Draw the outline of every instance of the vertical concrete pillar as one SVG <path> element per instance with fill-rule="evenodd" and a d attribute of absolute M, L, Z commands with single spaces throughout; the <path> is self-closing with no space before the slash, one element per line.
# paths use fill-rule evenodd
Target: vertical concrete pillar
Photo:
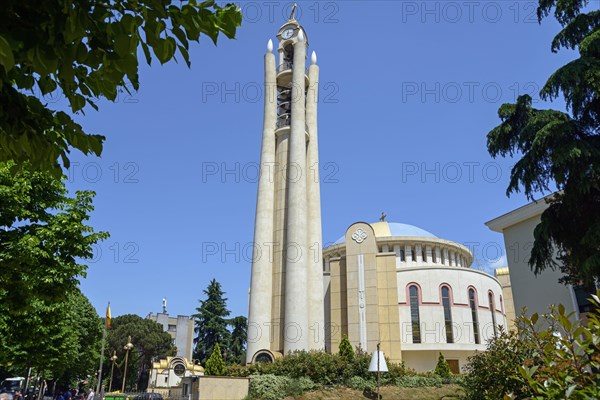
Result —
<path fill-rule="evenodd" d="M 265 70 L 264 121 L 260 162 L 260 170 L 255 221 L 253 256 L 249 302 L 247 362 L 251 361 L 257 350 L 270 348 L 268 326 L 269 328 L 271 320 L 272 264 L 271 265 L 272 255 L 267 253 L 271 248 L 273 237 L 275 141 L 275 133 L 277 113 L 276 78 L 276 68 L 275 57 L 272 52 L 272 42 L 269 40 L 268 51 L 265 55 Z"/>
<path fill-rule="evenodd" d="M 307 188 L 308 224 L 308 244 L 309 248 L 308 261 L 308 325 L 310 330 L 309 349 L 319 350 L 324 349 L 325 343 L 323 279 L 322 232 L 320 194 L 320 183 L 318 149 L 318 133 L 317 118 L 319 75 L 319 70 L 315 51 L 311 57 L 311 64 L 308 70 L 309 86 L 306 97 L 306 123 L 309 134 L 309 140 L 307 152 Z"/>
<path fill-rule="evenodd" d="M 307 202 L 306 155 L 305 74 L 306 42 L 302 29 L 299 30 L 298 40 L 294 45 L 294 63 L 292 71 L 292 90 L 291 129 L 289 143 L 289 161 L 287 170 L 288 188 L 288 208 L 287 231 L 285 274 L 285 315 L 284 338 L 284 352 L 307 349 L 309 334 L 308 330 L 307 269 L 308 252 L 307 243 Z"/>

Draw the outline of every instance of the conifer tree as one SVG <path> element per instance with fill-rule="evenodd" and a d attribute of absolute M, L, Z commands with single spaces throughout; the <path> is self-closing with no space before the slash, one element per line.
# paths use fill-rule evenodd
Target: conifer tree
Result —
<path fill-rule="evenodd" d="M 449 366 L 442 353 L 440 351 L 439 355 L 436 367 L 435 366 L 434 374 L 439 376 L 443 378 L 446 378 L 451 376 L 451 372 Z"/>
<path fill-rule="evenodd" d="M 247 318 L 243 316 L 238 316 L 231 319 L 229 322 L 232 328 L 231 337 L 228 348 L 227 363 L 241 363 L 245 359 L 245 355 L 247 336 Z"/>
<path fill-rule="evenodd" d="M 214 348 L 219 343 L 229 343 L 230 337 L 230 333 L 227 327 L 227 317 L 231 314 L 226 305 L 226 299 L 219 283 L 214 278 L 203 292 L 207 296 L 206 300 L 200 300 L 200 304 L 195 315 L 195 328 L 196 338 L 194 339 L 195 345 L 194 358 L 199 360 L 201 364 L 206 363 Z"/>
<path fill-rule="evenodd" d="M 225 365 L 221 354 L 221 350 L 219 345 L 217 342 L 214 347 L 211 355 L 206 362 L 205 369 L 205 375 L 213 375 L 220 376 L 225 374 Z"/>
<path fill-rule="evenodd" d="M 344 334 L 340 343 L 339 348 L 339 355 L 347 361 L 349 362 L 353 361 L 355 356 L 354 351 L 351 344 L 348 339 L 347 335 Z"/>

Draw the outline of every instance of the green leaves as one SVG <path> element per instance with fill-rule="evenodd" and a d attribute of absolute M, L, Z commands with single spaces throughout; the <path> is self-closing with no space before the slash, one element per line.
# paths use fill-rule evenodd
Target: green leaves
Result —
<path fill-rule="evenodd" d="M 600 240 L 600 172 L 600 11 L 594 9 L 587 13 L 582 12 L 588 4 L 588 0 L 539 0 L 538 16 L 540 20 L 553 13 L 563 27 L 552 42 L 552 52 L 562 47 L 579 48 L 580 57 L 564 65 L 551 75 L 540 92 L 540 99 L 552 101 L 560 97 L 564 98 L 568 112 L 533 108 L 531 96 L 521 95 L 515 104 L 503 104 L 498 111 L 502 123 L 487 134 L 487 150 L 493 157 L 518 156 L 511 173 L 506 195 L 521 191 L 531 200 L 552 190 L 558 191 L 548 199 L 549 206 L 543 213 L 534 231 L 534 242 L 528 264 L 537 275 L 547 269 L 560 268 L 564 275 L 562 281 L 591 283 L 600 277 L 600 258 L 597 245 Z"/>
<path fill-rule="evenodd" d="M 5 0 L 3 4 L 4 15 L 0 24 L 0 127 L 0 161 L 14 161 L 18 164 L 30 161 L 33 168 L 52 171 L 57 178 L 63 173 L 56 160 L 61 159 L 68 165 L 68 153 L 73 149 L 100 155 L 104 137 L 86 132 L 70 118 L 57 121 L 57 112 L 25 92 L 37 83 L 43 94 L 57 92 L 67 98 L 73 113 L 82 112 L 87 104 L 97 109 L 96 103 L 101 97 L 115 102 L 118 92 L 131 87 L 138 90 L 138 49 L 141 45 L 146 63 L 151 64 L 153 55 L 163 64 L 173 60 L 178 52 L 189 67 L 189 41 L 199 41 L 201 35 L 206 35 L 215 43 L 222 32 L 227 38 L 233 38 L 241 21 L 241 11 L 233 3 L 220 8 L 213 1 L 197 4 L 194 0 L 183 4 L 179 1 L 129 0 L 110 2 L 95 0 L 80 2 L 53 0 L 33 5 L 21 0 Z"/>
<path fill-rule="evenodd" d="M 8 42 L 4 37 L 0 36 L 0 64 L 3 65 L 6 72 L 10 71 L 14 66 L 15 62 L 11 47 Z"/>

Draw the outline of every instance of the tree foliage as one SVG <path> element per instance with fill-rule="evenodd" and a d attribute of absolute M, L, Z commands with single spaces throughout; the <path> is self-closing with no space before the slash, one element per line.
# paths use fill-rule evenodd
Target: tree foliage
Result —
<path fill-rule="evenodd" d="M 530 317 L 523 315 L 517 319 L 518 333 L 502 331 L 488 342 L 487 351 L 470 357 L 464 382 L 467 399 L 536 399 L 600 399 L 600 355 L 597 350 L 600 342 L 600 303 L 595 295 L 592 303 L 595 310 L 587 315 L 586 319 L 576 319 L 574 313 L 568 314 L 563 306 L 551 307 L 550 312 L 544 315 L 534 314 Z"/>
<path fill-rule="evenodd" d="M 436 366 L 434 370 L 434 374 L 439 376 L 443 378 L 447 378 L 451 376 L 451 372 L 448 363 L 442 353 L 440 351 L 438 358 L 438 360 Z"/>
<path fill-rule="evenodd" d="M 216 44 L 220 32 L 233 39 L 241 20 L 241 12 L 237 6 L 230 4 L 220 7 L 214 1 L 128 0 L 115 1 L 81 0 L 74 2 L 70 0 L 36 1 L 6 0 L 2 4 L 3 11 L 0 26 L 0 161 L 14 160 L 19 167 L 27 160 L 36 168 L 52 170 L 56 177 L 61 175 L 61 169 L 56 162 L 59 157 L 68 169 L 69 164 L 68 153 L 72 147 L 86 154 L 100 155 L 104 137 L 97 134 L 89 134 L 65 112 L 52 110 L 34 94 L 37 90 L 42 95 L 56 92 L 67 99 L 73 113 L 82 111 L 87 104 L 97 109 L 97 99 L 104 98 L 114 102 L 119 91 L 139 90 L 138 68 L 140 56 L 150 65 L 154 57 L 163 64 L 179 57 L 190 67 L 189 41 L 200 41 L 201 35 L 206 35 Z"/>
<path fill-rule="evenodd" d="M 540 93 L 542 100 L 554 100 L 561 96 L 565 99 L 568 112 L 532 108 L 532 98 L 528 95 L 520 96 L 515 104 L 505 104 L 498 110 L 502 123 L 487 134 L 488 151 L 493 156 L 521 156 L 512 169 L 507 196 L 522 190 L 531 201 L 537 194 L 550 191 L 552 182 L 558 190 L 549 201 L 549 206 L 543 213 L 534 233 L 534 241 L 529 264 L 536 274 L 548 269 L 560 268 L 564 275 L 562 280 L 566 282 L 591 283 L 600 276 L 600 178 L 600 11 L 581 12 L 588 4 L 589 0 L 540 0 L 537 14 L 540 22 L 552 12 L 563 28 L 554 38 L 551 49 L 556 52 L 563 48 L 579 50 L 579 57 L 560 68 L 550 76 Z M 558 263 L 553 259 L 554 251 L 558 251 Z"/>
<path fill-rule="evenodd" d="M 232 329 L 230 339 L 228 346 L 228 353 L 226 359 L 227 363 L 240 363 L 244 362 L 246 353 L 247 331 L 247 318 L 243 316 L 238 316 L 229 320 L 229 324 Z"/>
<path fill-rule="evenodd" d="M 118 358 L 113 377 L 113 388 L 120 388 L 122 384 L 125 364 L 125 351 L 124 347 L 127 343 L 129 335 L 134 348 L 129 351 L 126 383 L 126 388 L 144 390 L 148 382 L 149 372 L 153 360 L 163 359 L 176 354 L 176 348 L 173 344 L 171 336 L 165 331 L 161 325 L 149 319 L 144 319 L 134 314 L 126 314 L 112 319 L 111 326 L 107 336 L 107 343 L 104 356 L 108 360 L 115 350 Z M 103 376 L 109 377 L 111 364 L 106 362 Z"/>
<path fill-rule="evenodd" d="M 340 342 L 339 347 L 339 355 L 343 358 L 349 362 L 353 361 L 355 356 L 354 351 L 350 342 L 347 336 L 347 335 L 344 334 Z"/>
<path fill-rule="evenodd" d="M 64 373 L 65 359 L 77 359 L 78 343 L 81 338 L 71 332 L 80 317 L 89 320 L 89 328 L 93 330 L 93 319 L 89 305 L 79 292 L 78 279 L 85 276 L 87 266 L 78 261 L 92 258 L 92 245 L 107 237 L 107 233 L 94 231 L 86 223 L 93 208 L 92 203 L 93 191 L 76 192 L 75 197 L 69 197 L 63 182 L 47 172 L 33 172 L 25 167 L 17 174 L 10 173 L 13 163 L 0 163 L 0 262 L 2 266 L 0 277 L 0 364 L 20 364 L 24 367 L 32 366 L 58 377 Z"/>
<path fill-rule="evenodd" d="M 227 309 L 226 302 L 220 283 L 213 279 L 207 288 L 202 292 L 208 297 L 204 300 L 200 300 L 200 306 L 196 309 L 197 313 L 194 315 L 195 321 L 195 330 L 196 336 L 194 340 L 195 344 L 194 358 L 198 359 L 201 364 L 205 364 L 212 352 L 214 347 L 218 342 L 224 344 L 229 343 L 230 337 L 230 333 L 227 327 L 227 318 L 231 312 Z"/>
<path fill-rule="evenodd" d="M 210 356 L 206 362 L 205 371 L 205 375 L 213 375 L 220 376 L 225 374 L 225 364 L 221 353 L 221 349 L 218 343 L 216 343 Z"/>

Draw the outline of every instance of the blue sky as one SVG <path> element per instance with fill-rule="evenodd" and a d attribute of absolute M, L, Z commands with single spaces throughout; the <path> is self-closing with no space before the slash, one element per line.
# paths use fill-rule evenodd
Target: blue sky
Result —
<path fill-rule="evenodd" d="M 502 103 L 515 101 L 517 94 L 530 93 L 534 97 L 552 72 L 576 56 L 571 52 L 550 53 L 550 41 L 560 26 L 551 18 L 539 25 L 535 18 L 535 1 L 478 2 L 300 1 L 298 18 L 308 34 L 311 51 L 316 50 L 321 71 L 319 117 L 323 233 L 324 243 L 335 241 L 353 221 L 376 221 L 384 210 L 389 220 L 416 225 L 437 235 L 473 247 L 477 266 L 488 269 L 502 264 L 503 238 L 485 227 L 483 223 L 526 203 L 524 196 L 505 197 L 512 160 L 492 159 L 486 151 L 486 133 L 500 122 L 496 113 Z M 91 109 L 77 118 L 87 131 L 108 136 L 101 159 L 74 154 L 68 188 L 96 190 L 92 226 L 110 232 L 112 237 L 99 245 L 81 286 L 101 315 L 110 300 L 113 316 L 132 312 L 143 316 L 160 310 L 162 297 L 167 297 L 169 314 L 192 314 L 211 278 L 222 283 L 232 315 L 247 315 L 247 295 L 250 277 L 249 245 L 252 241 L 262 123 L 263 56 L 266 45 L 289 16 L 290 2 L 240 2 L 245 18 L 235 40 L 221 39 L 216 47 L 206 38 L 191 47 L 192 68 L 179 64 L 143 66 L 140 72 L 141 90 L 132 96 L 121 96 L 115 104 L 102 101 L 99 113 Z M 563 108 L 562 102 L 537 106 Z"/>

